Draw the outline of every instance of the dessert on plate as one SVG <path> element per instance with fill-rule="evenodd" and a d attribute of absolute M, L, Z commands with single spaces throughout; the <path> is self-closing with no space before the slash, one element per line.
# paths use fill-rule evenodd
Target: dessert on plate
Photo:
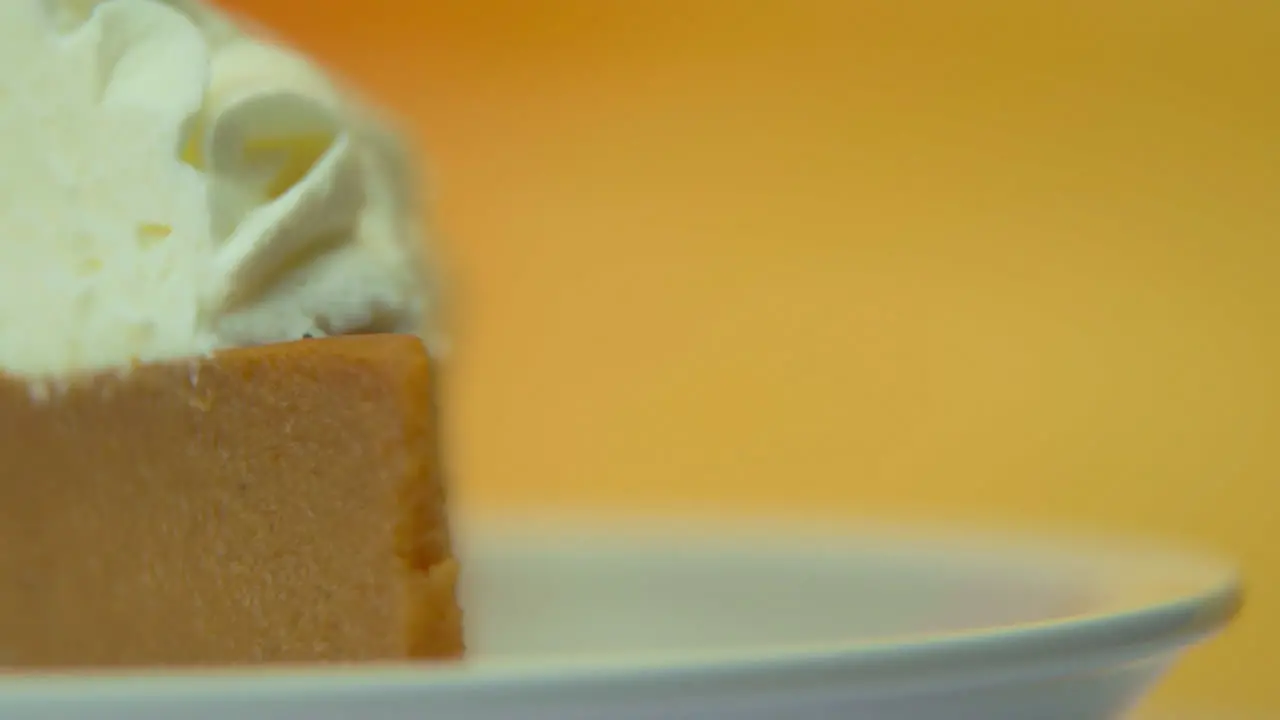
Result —
<path fill-rule="evenodd" d="M 7 0 L 0 4 L 0 224 L 0 668 L 454 658 L 464 650 L 437 437 L 433 370 L 441 348 L 435 291 L 408 154 L 384 122 L 306 59 L 193 0 Z"/>

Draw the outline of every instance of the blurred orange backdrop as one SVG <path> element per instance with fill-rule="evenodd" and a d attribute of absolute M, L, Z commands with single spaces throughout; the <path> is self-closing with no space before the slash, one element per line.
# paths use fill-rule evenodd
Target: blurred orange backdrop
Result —
<path fill-rule="evenodd" d="M 1165 535 L 1218 547 L 1242 559 L 1252 581 L 1251 604 L 1235 631 L 1195 656 L 1164 689 L 1161 701 L 1280 706 L 1272 663 L 1280 657 L 1280 554 L 1273 515 L 1280 493 L 1280 3 L 1242 1 L 1079 0 L 935 2 L 920 0 L 425 0 L 238 0 L 225 3 L 261 19 L 401 113 L 430 153 L 435 207 L 458 274 L 460 337 L 449 389 L 458 495 L 466 504 L 888 515 L 984 519 Z"/>

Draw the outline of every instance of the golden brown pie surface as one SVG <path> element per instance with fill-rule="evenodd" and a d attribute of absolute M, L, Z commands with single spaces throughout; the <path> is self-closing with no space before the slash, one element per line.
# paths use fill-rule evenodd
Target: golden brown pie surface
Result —
<path fill-rule="evenodd" d="M 416 336 L 366 335 L 317 339 L 227 351 L 208 359 L 140 365 L 127 374 L 88 377 L 46 400 L 34 400 L 23 382 L 0 377 L 0 667 L 327 661 L 457 657 L 462 651 L 461 613 L 455 601 L 456 575 L 440 477 L 429 358 Z"/>

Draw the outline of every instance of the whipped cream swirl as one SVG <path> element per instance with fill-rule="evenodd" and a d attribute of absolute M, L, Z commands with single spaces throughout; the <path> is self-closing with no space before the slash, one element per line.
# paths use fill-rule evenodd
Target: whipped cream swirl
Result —
<path fill-rule="evenodd" d="M 408 152 L 384 121 L 305 58 L 193 0 L 4 0 L 0 5 L 0 227 L 0 370 L 47 377 L 207 353 L 220 348 L 367 331 L 421 333 L 435 352 L 442 349 L 433 261 L 426 256 L 419 194 Z"/>

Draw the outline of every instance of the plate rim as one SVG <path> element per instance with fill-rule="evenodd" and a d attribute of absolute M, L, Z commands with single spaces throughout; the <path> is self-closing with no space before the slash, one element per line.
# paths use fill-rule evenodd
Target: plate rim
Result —
<path fill-rule="evenodd" d="M 1126 662 L 1165 659 L 1224 628 L 1241 610 L 1245 593 L 1236 565 L 1200 552 L 1180 550 L 1168 543 L 1105 540 L 1100 534 L 1088 535 L 1087 550 L 1062 534 L 978 530 L 929 524 L 846 521 L 837 524 L 740 518 L 710 522 L 650 516 L 619 521 L 573 516 L 538 517 L 490 515 L 453 521 L 469 529 L 459 541 L 462 556 L 482 536 L 500 542 L 527 541 L 580 543 L 584 536 L 607 540 L 594 548 L 623 547 L 636 538 L 654 538 L 654 528 L 662 527 L 662 544 L 696 538 L 723 546 L 747 535 L 790 538 L 786 545 L 797 547 L 841 539 L 857 543 L 894 538 L 907 545 L 925 548 L 952 542 L 944 554 L 956 553 L 956 542 L 980 554 L 983 547 L 1009 547 L 1010 538 L 1019 540 L 1021 548 L 1007 557 L 1077 559 L 1085 565 L 1106 563 L 1159 569 L 1186 587 L 1161 600 L 1060 618 L 918 636 L 685 654 L 677 657 L 598 658 L 576 657 L 538 662 L 503 660 L 438 663 L 382 663 L 142 670 L 0 674 L 0 705 L 94 700 L 111 703 L 203 701 L 306 695 L 307 702 L 335 702 L 373 692 L 389 695 L 429 695 L 434 701 L 494 693 L 553 700 L 567 691 L 649 702 L 678 684 L 686 695 L 712 699 L 753 697 L 785 687 L 788 692 L 815 692 L 837 687 L 860 696 L 892 694 L 903 687 L 966 685 L 999 670 L 1002 679 L 1051 675 Z"/>

